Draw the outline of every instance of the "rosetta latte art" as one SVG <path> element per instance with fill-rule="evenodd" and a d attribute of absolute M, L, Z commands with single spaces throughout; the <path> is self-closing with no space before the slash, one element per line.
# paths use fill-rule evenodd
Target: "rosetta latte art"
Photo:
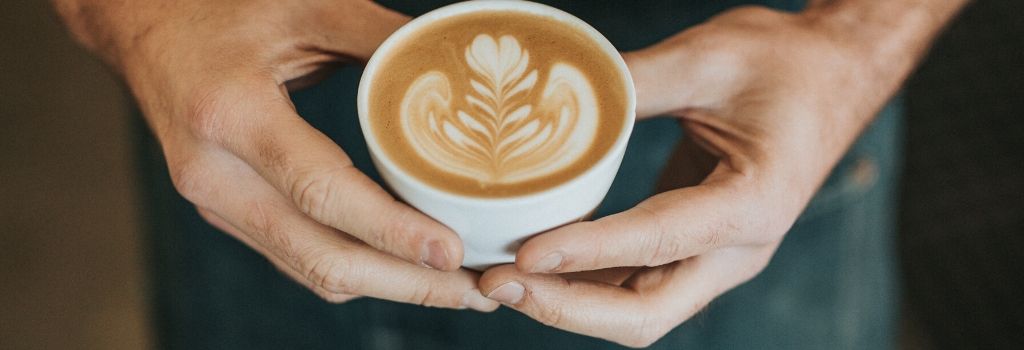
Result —
<path fill-rule="evenodd" d="M 549 69 L 546 82 L 538 87 L 538 69 L 530 70 L 530 55 L 513 36 L 505 35 L 495 40 L 491 35 L 479 34 L 465 50 L 465 62 L 474 75 L 462 81 L 452 81 L 445 73 L 435 70 L 424 73 L 411 84 L 401 102 L 400 117 L 404 134 L 422 158 L 445 171 L 475 179 L 483 183 L 514 183 L 544 176 L 568 166 L 587 151 L 596 135 L 598 112 L 594 91 L 585 75 L 574 66 L 564 63 L 553 63 Z M 464 103 L 462 109 L 453 108 L 452 83 L 465 85 Z M 531 92 L 543 87 L 539 94 Z"/>

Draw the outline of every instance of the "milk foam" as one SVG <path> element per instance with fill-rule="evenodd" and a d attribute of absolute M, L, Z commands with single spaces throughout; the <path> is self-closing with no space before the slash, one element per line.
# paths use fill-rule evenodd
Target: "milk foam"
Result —
<path fill-rule="evenodd" d="M 416 78 L 402 97 L 400 112 L 402 131 L 420 157 L 444 171 L 475 179 L 483 183 L 515 183 L 549 175 L 570 165 L 584 154 L 594 141 L 598 125 L 598 108 L 593 86 L 581 70 L 568 63 L 556 62 L 547 67 L 529 69 L 530 55 L 514 36 L 504 35 L 497 39 L 487 34 L 478 34 L 465 50 L 465 62 L 474 76 L 453 80 L 444 72 L 435 70 L 429 71 Z M 454 110 L 451 98 L 462 98 L 470 108 Z M 453 97 L 452 84 L 460 84 L 469 94 Z M 547 80 L 538 86 L 538 71 L 547 68 Z M 528 98 L 534 89 L 543 89 L 536 100 Z"/>

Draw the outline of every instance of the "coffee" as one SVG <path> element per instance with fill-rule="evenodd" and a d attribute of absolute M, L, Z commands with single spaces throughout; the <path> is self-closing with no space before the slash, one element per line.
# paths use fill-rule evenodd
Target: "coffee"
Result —
<path fill-rule="evenodd" d="M 582 174 L 608 153 L 626 124 L 629 105 L 625 78 L 613 57 L 580 28 L 547 16 L 518 11 L 478 11 L 453 16 L 421 28 L 397 43 L 379 63 L 379 72 L 370 83 L 368 106 L 370 128 L 383 152 L 403 171 L 433 187 L 449 192 L 476 197 L 505 197 L 529 194 L 556 186 Z"/>

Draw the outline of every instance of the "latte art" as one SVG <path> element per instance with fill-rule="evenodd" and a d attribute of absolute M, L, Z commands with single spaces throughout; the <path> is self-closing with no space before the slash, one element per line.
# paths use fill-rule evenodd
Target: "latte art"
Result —
<path fill-rule="evenodd" d="M 512 35 L 504 35 L 496 40 L 488 34 L 479 34 L 465 50 L 465 63 L 473 74 L 461 81 L 450 79 L 448 74 L 435 70 L 424 73 L 412 83 L 402 99 L 400 110 L 402 130 L 420 155 L 434 165 L 449 172 L 491 183 L 516 182 L 547 175 L 567 166 L 586 151 L 592 142 L 597 130 L 597 104 L 592 87 L 583 72 L 567 63 L 557 62 L 549 65 L 546 81 L 538 86 L 538 69 L 530 69 L 530 53 Z M 468 88 L 465 96 L 452 96 L 452 84 L 462 84 Z M 452 108 L 452 98 L 463 98 L 467 109 Z M 536 99 L 530 99 L 532 89 L 543 89 Z"/>
<path fill-rule="evenodd" d="M 513 197 L 544 191 L 579 177 L 605 157 L 622 134 L 630 114 L 628 76 L 623 75 L 616 56 L 581 28 L 549 16 L 519 11 L 477 11 L 469 14 L 453 15 L 420 28 L 389 44 L 386 55 L 374 56 L 376 71 L 366 82 L 364 132 L 370 132 L 379 151 L 400 170 L 435 189 L 445 192 L 477 197 Z M 494 2 L 496 7 L 513 2 Z"/>

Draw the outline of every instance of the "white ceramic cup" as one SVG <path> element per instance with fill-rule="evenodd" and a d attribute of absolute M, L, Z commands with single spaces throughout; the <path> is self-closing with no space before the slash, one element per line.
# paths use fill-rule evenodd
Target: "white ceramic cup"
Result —
<path fill-rule="evenodd" d="M 439 8 L 409 22 L 394 33 L 379 47 L 366 66 L 359 85 L 357 103 L 360 124 L 373 161 L 377 169 L 396 194 L 409 204 L 450 228 L 460 236 L 464 245 L 463 267 L 481 270 L 493 265 L 513 262 L 517 248 L 527 238 L 538 233 L 585 218 L 600 204 L 607 192 L 619 168 L 635 119 L 635 91 L 631 76 L 620 54 L 604 36 L 580 19 L 552 7 L 525 1 L 484 0 L 463 2 Z M 420 29 L 447 18 L 474 12 L 495 10 L 524 12 L 549 17 L 579 29 L 597 43 L 614 62 L 625 84 L 628 112 L 612 147 L 596 163 L 579 175 L 561 184 L 542 191 L 521 196 L 496 198 L 474 197 L 447 192 L 429 185 L 402 170 L 378 144 L 368 116 L 371 83 L 378 75 L 389 73 L 381 70 L 380 61 L 399 45 L 404 38 L 414 34 Z"/>

